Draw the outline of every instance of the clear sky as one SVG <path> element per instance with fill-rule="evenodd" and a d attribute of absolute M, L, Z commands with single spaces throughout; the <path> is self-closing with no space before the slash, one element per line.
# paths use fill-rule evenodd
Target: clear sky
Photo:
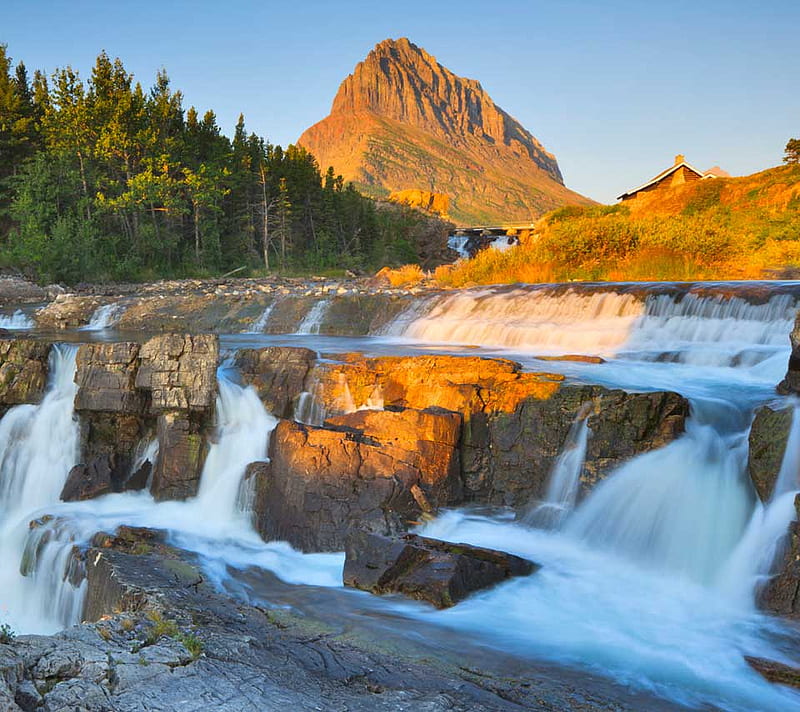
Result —
<path fill-rule="evenodd" d="M 457 74 L 478 79 L 497 103 L 514 116 L 556 155 L 568 186 L 605 203 L 652 177 L 682 152 L 699 169 L 717 164 L 738 176 L 780 163 L 787 139 L 800 136 L 800 0 L 566 0 L 424 1 L 294 0 L 249 2 L 193 0 L 1 0 L 0 37 L 13 59 L 48 72 L 69 63 L 86 78 L 100 49 L 118 57 L 146 88 L 152 84 L 157 70 L 165 66 L 175 88 L 183 90 L 186 105 L 213 109 L 229 135 L 240 111 L 245 114 L 247 128 L 283 146 L 296 140 L 305 128 L 326 116 L 339 83 L 379 40 L 407 36 Z"/>

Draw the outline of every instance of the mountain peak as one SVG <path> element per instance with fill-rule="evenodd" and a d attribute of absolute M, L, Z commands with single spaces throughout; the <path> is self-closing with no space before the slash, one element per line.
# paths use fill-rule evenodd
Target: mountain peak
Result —
<path fill-rule="evenodd" d="M 404 37 L 380 41 L 343 81 L 334 99 L 329 117 L 305 132 L 298 142 L 317 156 L 323 169 L 329 164 L 372 194 L 381 195 L 393 190 L 420 189 L 449 194 L 452 200 L 453 215 L 464 221 L 474 221 L 480 217 L 513 220 L 523 216 L 528 221 L 550 208 L 568 202 L 587 202 L 564 188 L 557 160 L 519 122 L 495 104 L 478 81 L 457 76 L 423 49 Z M 514 186 L 512 199 L 506 207 L 499 199 L 487 209 L 472 210 L 467 203 L 476 199 L 465 186 L 502 164 L 503 178 L 496 187 L 505 194 L 504 183 L 526 183 L 526 174 L 533 180 L 529 196 L 521 185 Z M 557 185 L 566 196 L 560 202 L 546 199 L 545 183 Z M 453 174 L 473 174 L 456 181 Z"/>

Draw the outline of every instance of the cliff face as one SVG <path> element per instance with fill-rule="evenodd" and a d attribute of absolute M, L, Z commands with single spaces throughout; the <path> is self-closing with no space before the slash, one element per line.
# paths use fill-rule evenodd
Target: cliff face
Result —
<path fill-rule="evenodd" d="M 323 169 L 329 165 L 370 195 L 383 196 L 392 191 L 420 190 L 448 194 L 451 200 L 450 215 L 460 223 L 530 222 L 547 210 L 564 204 L 592 202 L 565 187 L 556 159 L 521 124 L 495 104 L 477 81 L 456 76 L 424 50 L 404 39 L 381 41 L 340 85 L 329 116 L 307 130 L 298 141 L 315 155 Z"/>

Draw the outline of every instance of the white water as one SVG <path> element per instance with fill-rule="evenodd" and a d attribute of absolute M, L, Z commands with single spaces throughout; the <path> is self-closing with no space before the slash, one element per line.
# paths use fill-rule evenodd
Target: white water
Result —
<path fill-rule="evenodd" d="M 244 388 L 223 377 L 219 379 L 219 393 L 216 406 L 218 425 L 215 441 L 210 447 L 204 466 L 192 516 L 205 523 L 214 522 L 221 526 L 227 526 L 232 522 L 250 516 L 240 504 L 240 494 L 242 477 L 248 463 L 266 459 L 270 435 L 279 421 L 266 411 L 253 387 Z"/>
<path fill-rule="evenodd" d="M 613 292 L 571 293 L 567 296 L 550 294 L 543 290 L 518 289 L 510 291 L 483 290 L 474 292 L 459 292 L 434 300 L 428 313 L 413 320 L 399 335 L 412 340 L 436 343 L 453 343 L 500 347 L 525 351 L 538 350 L 543 353 L 564 352 L 599 354 L 610 354 L 623 345 L 636 321 L 644 312 L 644 302 L 631 295 L 621 295 Z"/>
<path fill-rule="evenodd" d="M 268 305 L 261 314 L 254 322 L 250 328 L 246 333 L 260 334 L 264 332 L 266 328 L 277 301 L 274 301 Z"/>
<path fill-rule="evenodd" d="M 789 492 L 800 490 L 800 405 L 794 404 L 792 411 L 792 418 L 790 430 L 781 466 L 772 495 L 773 500 Z"/>
<path fill-rule="evenodd" d="M 727 415 L 719 412 L 726 405 L 704 403 L 703 410 L 688 421 L 686 434 L 668 446 L 639 456 L 620 467 L 617 472 L 600 484 L 566 525 L 570 534 L 592 546 L 627 556 L 645 568 L 674 574 L 702 584 L 709 584 L 718 575 L 719 569 L 742 537 L 755 503 L 752 487 L 745 471 L 747 443 L 744 431 L 730 432 L 718 422 Z"/>
<path fill-rule="evenodd" d="M 79 428 L 73 413 L 73 404 L 76 392 L 74 381 L 76 347 L 54 346 L 50 356 L 50 380 L 48 390 L 40 405 L 21 405 L 9 410 L 0 422 L 0 589 L 4 603 L 0 615 L 6 617 L 13 628 L 29 631 L 51 630 L 72 621 L 76 605 L 69 584 L 62 584 L 71 544 L 68 536 L 55 536 L 41 556 L 34 577 L 23 577 L 18 570 L 29 531 L 27 524 L 48 506 L 58 502 L 65 481 L 78 456 Z"/>
<path fill-rule="evenodd" d="M 415 305 L 432 330 L 439 319 L 443 343 L 486 343 L 533 353 L 598 352 L 591 344 L 606 343 L 608 364 L 563 366 L 610 384 L 635 381 L 654 388 L 665 382 L 695 397 L 687 433 L 669 446 L 626 463 L 580 504 L 556 531 L 532 530 L 502 515 L 479 517 L 459 512 L 446 514 L 424 528 L 427 535 L 499 548 L 526 556 L 542 564 L 540 572 L 475 596 L 448 611 L 436 612 L 415 604 L 386 601 L 386 606 L 435 626 L 451 627 L 491 648 L 587 668 L 612 677 L 635 689 L 651 690 L 678 703 L 744 712 L 800 710 L 798 695 L 763 681 L 742 659 L 745 654 L 793 662 L 780 641 L 786 634 L 780 623 L 758 614 L 753 607 L 753 589 L 765 576 L 794 512 L 791 458 L 798 452 L 789 446 L 775 496 L 764 507 L 756 499 L 744 472 L 748 407 L 769 400 L 787 361 L 790 299 L 776 296 L 760 307 L 714 297 L 678 300 L 607 293 L 530 296 L 530 289 L 509 294 L 452 294 Z M 263 566 L 289 582 L 334 586 L 340 582 L 342 554 L 302 555 L 283 544 L 261 542 L 249 524 L 242 498 L 242 475 L 248 460 L 264 457 L 270 422 L 248 390 L 221 384 L 215 458 L 206 464 L 199 495 L 193 501 L 156 503 L 146 494 L 111 495 L 91 502 L 45 507 L 60 516 L 57 539 L 82 541 L 99 529 L 112 529 L 121 523 L 168 528 L 172 542 L 200 553 L 213 580 L 225 581 L 230 567 Z M 33 593 L 47 590 L 51 609 L 74 610 L 74 596 L 54 605 L 64 566 L 48 543 L 38 557 L 55 563 L 35 568 L 57 572 L 52 580 L 20 583 L 31 596 L 12 617 L 21 630 L 56 629 L 58 621 L 34 626 Z M 5 555 L 0 561 L 0 584 L 16 585 L 20 577 L 8 578 Z"/>
<path fill-rule="evenodd" d="M 21 310 L 17 310 L 11 315 L 0 314 L 0 329 L 13 330 L 27 330 L 35 327 L 34 321 Z"/>
<path fill-rule="evenodd" d="M 110 303 L 99 307 L 95 310 L 88 323 L 80 330 L 89 331 L 101 331 L 110 328 L 118 323 L 125 311 L 125 307 L 117 303 Z"/>
<path fill-rule="evenodd" d="M 304 317 L 297 330 L 296 334 L 319 334 L 321 327 L 330 304 L 330 300 L 324 299 L 315 303 Z"/>
<path fill-rule="evenodd" d="M 470 239 L 470 236 L 458 235 L 452 235 L 448 237 L 448 247 L 458 253 L 458 259 L 469 259 L 470 255 L 467 249 L 467 244 Z M 518 244 L 517 239 L 506 235 L 500 236 L 496 236 L 489 241 L 485 249 L 493 249 L 502 252 L 506 251 Z"/>
<path fill-rule="evenodd" d="M 569 353 L 648 361 L 662 360 L 700 366 L 753 366 L 785 350 L 797 307 L 797 298 L 787 294 L 774 295 L 765 304 L 750 304 L 744 299 L 720 294 L 699 296 L 692 293 L 683 295 L 657 294 L 644 297 L 616 291 L 594 291 L 577 288 L 558 292 L 542 288 L 488 289 L 455 292 L 413 306 L 397 320 L 391 335 L 418 342 L 477 345 L 545 355 Z"/>
<path fill-rule="evenodd" d="M 559 533 L 527 529 L 507 520 L 454 513 L 442 516 L 422 530 L 425 535 L 508 551 L 541 563 L 542 569 L 533 576 L 517 579 L 475 596 L 444 612 L 404 605 L 405 614 L 479 637 L 487 647 L 574 665 L 610 676 L 627 685 L 648 690 L 693 708 L 724 709 L 733 712 L 787 712 L 800 710 L 800 695 L 765 681 L 746 664 L 743 654 L 786 660 L 779 647 L 780 625 L 726 598 L 718 589 L 702 586 L 667 571 L 646 570 L 627 559 Z"/>
<path fill-rule="evenodd" d="M 579 412 L 571 427 L 561 451 L 555 462 L 549 477 L 547 492 L 544 500 L 534 504 L 521 520 L 526 524 L 548 528 L 556 528 L 572 510 L 576 504 L 580 481 L 580 475 L 584 464 L 590 431 L 588 421 L 591 404 L 586 405 Z"/>

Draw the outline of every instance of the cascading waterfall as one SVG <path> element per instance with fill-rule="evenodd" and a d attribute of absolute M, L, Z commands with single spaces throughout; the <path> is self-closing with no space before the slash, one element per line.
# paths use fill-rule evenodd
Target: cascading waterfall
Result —
<path fill-rule="evenodd" d="M 242 387 L 227 378 L 222 368 L 218 378 L 219 390 L 216 406 L 218 424 L 216 437 L 209 450 L 202 473 L 198 495 L 192 504 L 193 516 L 204 522 L 214 522 L 225 525 L 248 516 L 246 511 L 248 496 L 241 492 L 242 480 L 246 466 L 250 463 L 265 459 L 270 435 L 277 424 L 277 419 L 266 411 L 253 387 Z"/>
<path fill-rule="evenodd" d="M 783 350 L 798 306 L 798 298 L 793 294 L 776 294 L 763 303 L 753 304 L 743 298 L 722 293 L 637 294 L 606 289 L 527 287 L 514 289 L 500 288 L 468 290 L 427 299 L 414 304 L 396 319 L 388 334 L 421 342 L 475 345 L 542 353 L 574 353 L 650 361 L 670 361 L 702 366 L 752 366 Z"/>
<path fill-rule="evenodd" d="M 448 247 L 457 253 L 459 259 L 469 259 L 469 253 L 466 247 L 469 240 L 469 236 L 461 235 L 450 235 L 448 238 Z"/>
<path fill-rule="evenodd" d="M 743 602 L 752 600 L 753 588 L 757 590 L 767 582 L 776 562 L 782 553 L 790 524 L 796 516 L 795 498 L 800 490 L 800 405 L 795 403 L 792 409 L 792 421 L 780 470 L 771 496 L 766 503 L 757 501 L 744 535 L 719 577 L 719 586 L 731 596 Z"/>
<path fill-rule="evenodd" d="M 33 320 L 21 310 L 16 310 L 13 314 L 9 315 L 4 314 L 0 314 L 0 329 L 11 330 L 26 330 L 34 328 L 35 324 Z"/>
<path fill-rule="evenodd" d="M 81 330 L 86 331 L 100 331 L 111 328 L 119 322 L 126 308 L 122 305 L 117 303 L 110 303 L 99 307 L 95 310 L 90 320 Z"/>
<path fill-rule="evenodd" d="M 635 322 L 645 311 L 644 301 L 634 295 L 603 292 L 552 294 L 544 290 L 517 289 L 517 290 L 461 292 L 433 300 L 431 309 L 424 315 L 415 318 L 397 335 L 424 342 L 470 344 L 546 352 L 568 349 L 583 353 L 610 353 L 624 344 Z M 397 323 L 401 326 L 405 320 L 401 318 Z"/>
<path fill-rule="evenodd" d="M 305 316 L 299 326 L 296 333 L 302 335 L 319 334 L 326 314 L 330 304 L 330 299 L 324 299 L 316 302 Z"/>
<path fill-rule="evenodd" d="M 686 433 L 666 447 L 630 459 L 575 507 L 578 478 L 590 432 L 586 418 L 576 420 L 553 470 L 546 501 L 570 515 L 550 529 L 523 527 L 505 514 L 491 517 L 461 512 L 446 513 L 422 529 L 428 535 L 516 552 L 543 565 L 535 575 L 504 584 L 440 613 L 394 600 L 381 602 L 393 616 L 424 619 L 433 625 L 457 628 L 490 647 L 605 671 L 630 685 L 651 690 L 680 704 L 742 712 L 800 710 L 798 695 L 763 681 L 742 660 L 745 654 L 792 662 L 792 656 L 773 642 L 781 625 L 758 614 L 753 607 L 753 587 L 765 578 L 792 518 L 800 464 L 800 417 L 796 411 L 776 490 L 765 505 L 758 501 L 746 473 L 748 408 L 773 398 L 775 379 L 754 379 L 754 368 L 777 356 L 784 371 L 796 298 L 783 293 L 757 303 L 715 293 L 653 293 L 575 289 L 491 289 L 422 297 L 394 324 L 408 324 L 394 334 L 426 341 L 490 345 L 536 354 L 581 352 L 606 355 L 605 374 L 639 368 L 650 386 L 662 369 L 678 369 L 673 382 L 693 403 Z M 242 388 L 220 370 L 216 436 L 207 456 L 197 497 L 185 502 L 156 502 L 146 493 L 115 494 L 87 502 L 55 504 L 68 472 L 78 456 L 78 434 L 72 411 L 74 350 L 53 349 L 48 393 L 40 405 L 12 407 L 0 423 L 0 615 L 21 632 L 50 632 L 78 618 L 84 593 L 71 549 L 99 530 L 112 530 L 121 523 L 168 529 L 171 541 L 199 553 L 211 580 L 221 581 L 236 567 L 264 566 L 288 581 L 331 586 L 341 583 L 341 554 L 303 555 L 282 544 L 260 542 L 249 521 L 245 465 L 266 457 L 269 434 L 275 423 L 251 388 Z M 310 423 L 325 417 L 308 406 L 321 403 L 312 384 L 307 398 L 298 404 L 297 418 Z M 318 301 L 303 321 L 309 333 L 323 321 L 328 301 Z M 695 396 L 692 390 L 701 381 L 726 401 Z M 157 441 L 142 444 L 141 460 L 155 461 Z M 733 379 L 749 384 L 745 400 L 730 386 Z M 377 392 L 361 407 L 377 407 L 381 399 Z"/>
<path fill-rule="evenodd" d="M 579 411 L 571 426 L 561 451 L 550 473 L 547 492 L 544 500 L 532 504 L 520 519 L 524 524 L 548 528 L 557 528 L 576 505 L 581 473 L 586 455 L 586 450 L 590 432 L 588 421 L 592 405 L 588 402 Z"/>
<path fill-rule="evenodd" d="M 644 566 L 676 573 L 703 584 L 711 583 L 743 535 L 754 505 L 754 492 L 745 470 L 747 450 L 746 432 L 732 406 L 721 403 L 695 401 L 683 436 L 663 448 L 640 455 L 627 462 L 596 488 L 567 524 L 567 532 L 589 544 L 628 556 Z"/>
<path fill-rule="evenodd" d="M 81 594 L 68 583 L 64 585 L 72 542 L 64 528 L 55 533 L 49 530 L 48 539 L 41 547 L 33 576 L 25 577 L 19 571 L 29 532 L 28 524 L 44 508 L 57 502 L 69 472 L 78 457 L 79 429 L 73 414 L 73 405 L 77 388 L 74 382 L 76 347 L 56 345 L 52 348 L 49 366 L 50 379 L 47 392 L 39 405 L 20 405 L 9 410 L 0 422 L 0 587 L 8 606 L 11 625 L 28 631 L 51 630 L 65 624 L 80 606 Z"/>
<path fill-rule="evenodd" d="M 244 333 L 260 334 L 264 332 L 266 328 L 277 301 L 273 301 L 265 308 L 259 317 L 255 320 L 250 328 Z"/>

